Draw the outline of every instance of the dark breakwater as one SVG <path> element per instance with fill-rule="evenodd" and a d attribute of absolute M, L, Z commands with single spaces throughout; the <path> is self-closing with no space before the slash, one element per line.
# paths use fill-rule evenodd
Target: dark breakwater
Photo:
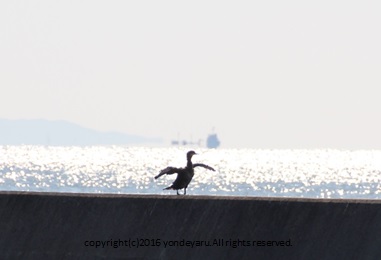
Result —
<path fill-rule="evenodd" d="M 49 259 L 87 259 L 110 258 L 173 259 L 254 259 L 318 259 L 381 259 L 381 202 L 368 200 L 331 200 L 309 199 L 195 196 L 120 195 L 0 192 L 0 255 L 2 259 L 26 259 L 30 258 Z"/>

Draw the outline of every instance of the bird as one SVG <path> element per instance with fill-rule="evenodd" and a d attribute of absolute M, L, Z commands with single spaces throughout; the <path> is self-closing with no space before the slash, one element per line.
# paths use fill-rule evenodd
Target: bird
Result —
<path fill-rule="evenodd" d="M 179 195 L 180 195 L 179 191 L 180 189 L 184 189 L 183 195 L 186 195 L 186 190 L 194 175 L 194 168 L 198 167 L 202 167 L 212 171 L 216 171 L 211 167 L 207 165 L 201 163 L 197 163 L 193 164 L 191 160 L 193 156 L 197 154 L 195 151 L 191 150 L 192 151 L 188 151 L 186 156 L 187 158 L 187 163 L 186 167 L 182 168 L 178 168 L 170 166 L 160 171 L 160 173 L 156 176 L 153 178 L 157 179 L 163 175 L 170 175 L 176 173 L 177 173 L 177 177 L 171 186 L 168 187 L 163 190 L 176 190 L 178 196 Z"/>

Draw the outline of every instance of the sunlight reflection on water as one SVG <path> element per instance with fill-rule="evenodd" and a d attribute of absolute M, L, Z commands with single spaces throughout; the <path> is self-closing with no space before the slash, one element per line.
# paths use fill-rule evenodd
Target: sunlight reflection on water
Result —
<path fill-rule="evenodd" d="M 318 150 L 267 150 L 245 149 L 195 149 L 199 154 L 193 157 L 193 161 L 207 164 L 215 168 L 216 172 L 209 171 L 202 168 L 196 168 L 196 174 L 187 190 L 188 194 L 209 195 L 262 196 L 328 198 L 363 198 L 376 199 L 381 198 L 380 190 L 381 170 L 381 151 L 375 150 L 370 151 Z M 156 148 L 109 146 L 71 147 L 20 146 L 0 146 L 0 190 L 23 191 L 70 192 L 97 193 L 118 193 L 175 194 L 175 191 L 163 191 L 162 189 L 170 185 L 176 176 L 164 176 L 157 180 L 152 179 L 159 171 L 167 166 L 183 167 L 186 163 L 185 155 L 188 149 L 183 147 L 179 148 Z"/>

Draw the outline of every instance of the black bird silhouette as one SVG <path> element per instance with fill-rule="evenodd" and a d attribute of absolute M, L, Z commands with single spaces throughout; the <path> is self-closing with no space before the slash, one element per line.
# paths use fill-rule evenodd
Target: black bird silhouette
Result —
<path fill-rule="evenodd" d="M 176 173 L 178 174 L 176 179 L 175 180 L 172 185 L 164 189 L 165 190 L 175 190 L 177 191 L 177 195 L 180 195 L 178 191 L 180 189 L 184 189 L 184 191 L 183 195 L 186 195 L 186 190 L 194 175 L 194 168 L 199 166 L 205 168 L 209 170 L 215 171 L 213 168 L 207 165 L 199 163 L 193 164 L 191 160 L 192 156 L 196 154 L 194 151 L 189 151 L 187 154 L 187 164 L 185 168 L 178 168 L 172 167 L 170 166 L 160 171 L 160 173 L 154 178 L 156 179 L 163 175 L 167 174 L 168 175 Z"/>

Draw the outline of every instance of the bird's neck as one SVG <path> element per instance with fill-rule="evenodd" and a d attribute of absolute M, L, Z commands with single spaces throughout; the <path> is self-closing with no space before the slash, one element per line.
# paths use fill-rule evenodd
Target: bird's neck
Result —
<path fill-rule="evenodd" d="M 191 167 L 192 168 L 193 167 L 191 159 L 191 157 L 187 158 L 187 167 Z"/>

